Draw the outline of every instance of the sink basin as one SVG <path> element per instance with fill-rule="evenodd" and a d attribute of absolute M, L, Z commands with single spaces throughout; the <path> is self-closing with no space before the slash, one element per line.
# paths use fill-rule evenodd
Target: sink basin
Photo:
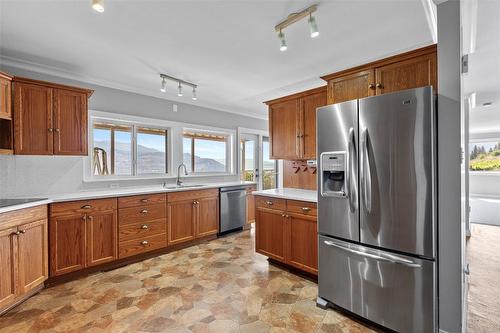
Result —
<path fill-rule="evenodd" d="M 206 185 L 198 184 L 187 184 L 185 185 L 175 185 L 167 186 L 164 188 L 169 189 L 174 189 L 189 188 L 193 188 L 202 187 Z"/>

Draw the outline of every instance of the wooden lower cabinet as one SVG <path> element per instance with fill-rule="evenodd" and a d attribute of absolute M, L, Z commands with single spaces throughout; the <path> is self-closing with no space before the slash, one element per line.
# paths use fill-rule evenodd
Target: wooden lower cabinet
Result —
<path fill-rule="evenodd" d="M 48 278 L 47 207 L 46 205 L 36 207 L 23 209 L 0 214 L 0 313 L 17 303 L 25 299 L 35 291 L 43 286 L 44 281 Z"/>
<path fill-rule="evenodd" d="M 193 240 L 195 237 L 195 216 L 196 204 L 194 199 L 190 199 L 184 201 L 169 203 L 167 208 L 169 225 L 167 234 L 168 236 L 168 244 L 173 245 Z"/>
<path fill-rule="evenodd" d="M 217 234 L 219 229 L 219 197 L 218 196 L 214 197 L 211 197 L 199 199 L 197 204 L 196 229 L 196 237 L 202 237 Z"/>
<path fill-rule="evenodd" d="M 269 209 L 268 202 L 276 202 L 277 198 L 272 198 L 258 197 L 256 209 L 255 236 L 256 234 L 256 251 L 273 259 L 295 267 L 304 271 L 314 274 L 318 274 L 317 229 L 316 205 L 315 203 L 287 200 L 283 210 L 273 209 Z M 279 199 L 281 202 L 286 200 Z M 296 213 L 297 210 L 302 213 Z"/>
<path fill-rule="evenodd" d="M 251 224 L 251 223 L 255 222 L 255 198 L 253 194 L 251 193 L 256 190 L 256 186 L 254 185 L 247 188 L 247 224 Z"/>
<path fill-rule="evenodd" d="M 87 216 L 87 237 L 87 266 L 93 266 L 113 261 L 118 258 L 117 235 L 117 215 L 116 211 L 109 211 L 105 212 L 100 212 L 93 214 Z"/>

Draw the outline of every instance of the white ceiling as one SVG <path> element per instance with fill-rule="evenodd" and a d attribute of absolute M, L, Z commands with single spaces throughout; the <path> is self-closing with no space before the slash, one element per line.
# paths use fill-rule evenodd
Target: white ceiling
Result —
<path fill-rule="evenodd" d="M 474 52 L 469 55 L 469 73 L 464 76 L 464 92 L 466 96 L 476 91 L 476 108 L 470 110 L 470 132 L 500 132 L 500 19 L 500 1 L 496 0 L 468 0 L 469 7 L 463 8 L 468 11 L 464 14 L 464 29 L 465 53 Z M 492 107 L 482 107 L 483 102 L 493 102 Z M 475 48 L 470 46 L 471 41 Z"/>
<path fill-rule="evenodd" d="M 321 35 L 314 40 L 308 37 L 307 19 L 295 24 L 285 30 L 289 51 L 280 52 L 274 26 L 293 12 L 301 10 L 319 1 L 229 1 L 158 1 L 141 1 L 105 0 L 105 13 L 99 14 L 91 9 L 89 0 L 70 1 L 66 0 L 12 1 L 0 0 L 0 60 L 6 65 L 22 66 L 66 77 L 163 98 L 185 102 L 258 117 L 266 117 L 267 113 L 263 101 L 324 84 L 318 76 L 432 43 L 432 37 L 424 9 L 426 0 L 396 0 L 320 1 L 316 15 Z M 159 93 L 161 72 L 199 84 L 198 101 L 192 102 L 188 92 L 182 99 L 176 96 L 175 84 L 168 85 L 168 94 Z"/>

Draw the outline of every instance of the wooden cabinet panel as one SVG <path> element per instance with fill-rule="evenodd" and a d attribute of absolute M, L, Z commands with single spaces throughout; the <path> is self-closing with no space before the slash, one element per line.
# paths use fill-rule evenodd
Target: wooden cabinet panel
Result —
<path fill-rule="evenodd" d="M 14 227 L 11 228 L 0 230 L 0 309 L 12 303 L 16 296 L 16 272 L 17 270 L 15 257 L 16 255 L 15 240 L 12 234 L 16 232 L 18 228 Z"/>
<path fill-rule="evenodd" d="M 37 287 L 48 278 L 48 253 L 47 220 L 42 220 L 23 225 L 18 228 L 20 233 L 17 237 L 18 245 L 18 289 L 17 294 L 22 295 Z"/>
<path fill-rule="evenodd" d="M 318 272 L 318 257 L 317 234 L 317 226 L 316 217 L 298 214 L 289 214 L 287 218 L 287 241 L 286 261 L 287 263 L 305 271 L 315 274 Z"/>
<path fill-rule="evenodd" d="M 86 268 L 86 226 L 85 215 L 80 214 L 74 215 L 67 215 L 52 217 L 49 224 L 50 244 L 50 276 L 56 276 Z"/>
<path fill-rule="evenodd" d="M 166 218 L 166 203 L 160 203 L 146 206 L 141 206 L 128 208 L 124 208 L 119 210 L 119 221 L 120 225 L 142 221 L 148 221 L 157 219 Z"/>
<path fill-rule="evenodd" d="M 333 104 L 351 100 L 375 95 L 375 80 L 374 69 L 365 70 L 333 79 L 328 82 L 328 104 Z"/>
<path fill-rule="evenodd" d="M 293 159 L 300 158 L 300 154 L 298 142 L 299 138 L 299 129 L 300 113 L 299 100 L 293 99 L 270 105 L 269 110 L 269 118 L 270 140 L 271 152 L 270 150 L 271 159 Z"/>
<path fill-rule="evenodd" d="M 165 234 L 156 235 L 139 239 L 132 240 L 120 243 L 119 252 L 119 257 L 124 258 L 162 248 L 166 246 L 167 242 Z"/>
<path fill-rule="evenodd" d="M 198 200 L 197 208 L 196 227 L 196 237 L 202 237 L 217 234 L 219 229 L 219 197 L 212 197 L 210 198 L 203 198 Z"/>
<path fill-rule="evenodd" d="M 159 194 L 150 194 L 133 196 L 121 197 L 118 198 L 118 206 L 120 209 L 124 208 L 149 205 L 161 203 L 165 203 L 167 199 L 166 193 L 161 193 Z"/>
<path fill-rule="evenodd" d="M 308 216 L 317 216 L 317 204 L 313 202 L 300 201 L 292 200 L 287 200 L 287 212 L 292 213 L 302 214 Z"/>
<path fill-rule="evenodd" d="M 54 89 L 54 107 L 53 111 L 54 119 L 54 154 L 59 155 L 87 155 L 88 148 L 87 143 L 87 96 L 85 93 L 60 89 Z"/>
<path fill-rule="evenodd" d="M 269 197 L 257 196 L 256 199 L 256 207 L 261 208 L 265 208 L 284 211 L 286 208 L 286 200 L 281 198 Z"/>
<path fill-rule="evenodd" d="M 87 266 L 93 266 L 112 261 L 118 258 L 117 251 L 117 216 L 116 211 L 110 211 L 104 212 L 91 213 L 85 217 L 87 225 L 86 227 L 87 235 Z"/>
<path fill-rule="evenodd" d="M 14 146 L 16 154 L 47 155 L 53 154 L 53 121 L 52 117 L 53 89 L 38 85 L 14 82 Z"/>
<path fill-rule="evenodd" d="M 256 224 L 255 228 L 256 244 L 256 252 L 260 253 L 269 257 L 281 261 L 285 261 L 285 221 L 284 212 L 269 209 L 257 208 L 256 211 Z"/>
<path fill-rule="evenodd" d="M 377 95 L 402 90 L 432 85 L 436 91 L 437 85 L 437 57 L 435 53 L 432 53 L 391 64 L 376 69 Z"/>
<path fill-rule="evenodd" d="M 306 96 L 301 99 L 301 105 L 302 109 L 301 116 L 301 135 L 302 140 L 300 140 L 300 157 L 304 159 L 316 159 L 316 108 L 327 105 L 326 94 L 323 92 L 318 93 Z"/>
<path fill-rule="evenodd" d="M 0 73 L 0 118 L 5 119 L 12 119 L 11 98 L 11 77 Z"/>
<path fill-rule="evenodd" d="M 172 245 L 192 240 L 195 238 L 195 215 L 196 207 L 195 200 L 185 200 L 187 201 L 174 202 L 168 204 L 168 244 Z"/>
<path fill-rule="evenodd" d="M 168 203 L 174 202 L 199 199 L 206 197 L 211 197 L 218 196 L 219 194 L 219 189 L 217 188 L 212 188 L 214 189 L 191 190 L 186 190 L 178 192 L 170 193 L 168 194 L 167 199 Z"/>
<path fill-rule="evenodd" d="M 117 206 L 117 198 L 110 198 L 108 199 L 88 200 L 84 200 L 65 202 L 57 203 L 50 205 L 50 216 L 53 217 L 59 216 L 78 215 L 82 216 L 87 213 L 94 213 L 99 211 L 103 211 L 115 210 Z"/>
<path fill-rule="evenodd" d="M 252 223 L 255 221 L 255 196 L 251 193 L 256 190 L 256 186 L 252 186 L 247 189 L 247 224 Z"/>
<path fill-rule="evenodd" d="M 121 225 L 119 227 L 119 241 L 121 242 L 129 240 L 138 239 L 154 235 L 161 234 L 166 234 L 167 230 L 167 219 L 160 219 L 158 220 L 149 221 L 143 222 L 136 222 L 131 224 Z"/>

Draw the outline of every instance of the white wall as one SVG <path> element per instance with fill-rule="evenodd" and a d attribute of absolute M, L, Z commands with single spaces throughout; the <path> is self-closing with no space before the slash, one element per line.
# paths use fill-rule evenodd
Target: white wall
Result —
<path fill-rule="evenodd" d="M 121 114 L 206 126 L 210 126 L 235 130 L 240 126 L 260 130 L 267 130 L 268 125 L 266 120 L 259 119 L 186 104 L 176 103 L 179 107 L 177 112 L 172 111 L 173 102 L 166 100 L 70 80 L 46 75 L 15 68 L 4 67 L 0 69 L 10 74 L 94 89 L 94 93 L 89 100 L 89 109 Z M 115 181 L 99 182 L 83 182 L 85 157 L 47 156 L 15 156 L 0 156 L 0 198 L 17 197 L 39 197 L 53 194 L 70 193 L 83 190 L 106 188 L 113 184 L 119 183 L 121 187 L 157 184 L 163 183 L 165 179 Z M 228 176 L 205 177 L 196 181 L 238 180 L 238 175 Z M 172 182 L 173 178 L 167 181 Z"/>
<path fill-rule="evenodd" d="M 470 183 L 469 187 L 471 196 L 482 197 L 496 197 L 500 198 L 500 172 L 492 173 L 494 172 L 470 172 L 469 175 Z"/>

